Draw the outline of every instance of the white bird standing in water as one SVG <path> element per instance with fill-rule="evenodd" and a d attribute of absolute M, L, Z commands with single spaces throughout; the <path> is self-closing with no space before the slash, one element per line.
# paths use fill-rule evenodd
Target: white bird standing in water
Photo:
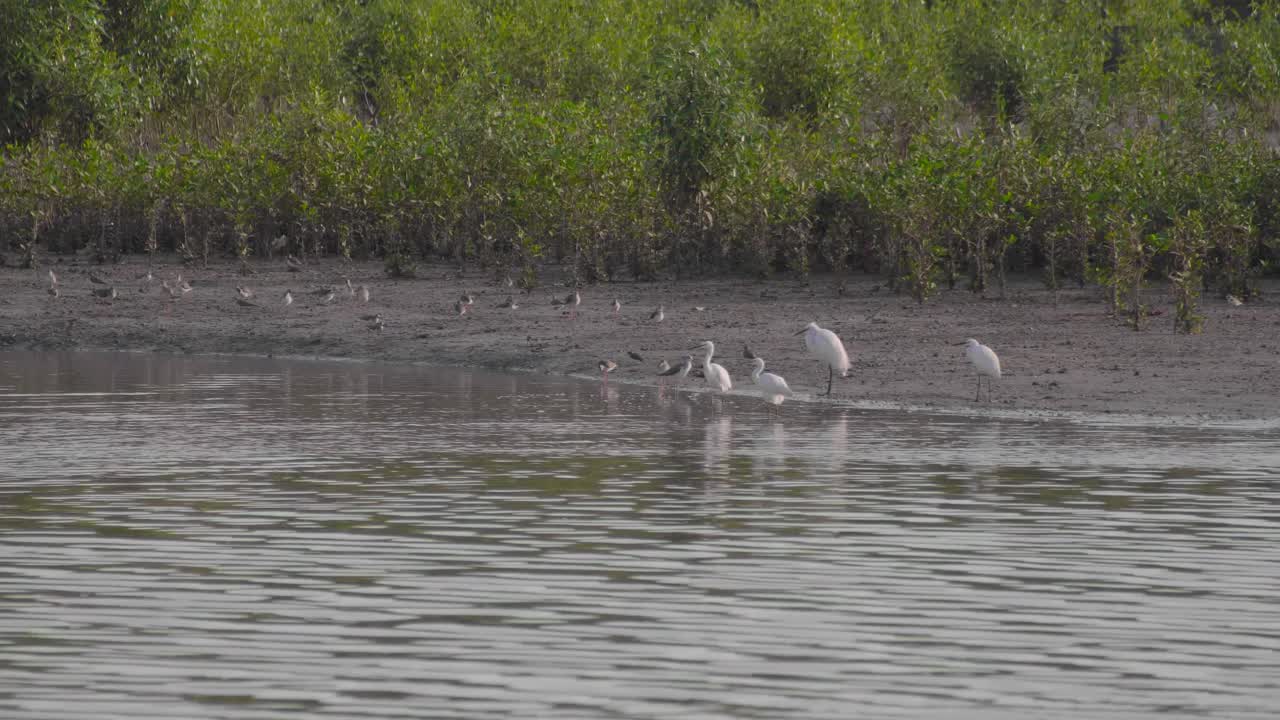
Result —
<path fill-rule="evenodd" d="M 780 405 L 786 397 L 793 395 L 793 392 L 783 377 L 772 373 L 764 372 L 765 362 L 762 357 L 754 357 L 754 369 L 751 374 L 753 381 L 760 387 L 762 399 L 766 402 L 775 405 Z"/>
<path fill-rule="evenodd" d="M 819 327 L 815 322 L 811 322 L 795 335 L 805 334 L 806 349 L 829 368 L 829 376 L 827 390 L 825 395 L 830 396 L 832 391 L 832 383 L 835 372 L 839 371 L 842 377 L 846 377 L 851 365 L 846 349 L 842 341 L 834 332 Z"/>
<path fill-rule="evenodd" d="M 971 338 L 960 344 L 966 347 L 965 354 L 967 358 L 976 369 L 978 382 L 975 402 L 980 400 L 981 387 L 983 375 L 988 378 L 988 399 L 991 400 L 992 386 L 992 381 L 1000 378 L 1002 373 L 999 359 L 992 349 L 982 344 L 975 339 Z"/>
<path fill-rule="evenodd" d="M 723 366 L 712 362 L 715 348 L 714 343 L 708 340 L 689 349 L 702 349 L 706 353 L 703 363 L 703 371 L 708 386 L 716 389 L 723 393 L 729 392 L 732 388 L 732 382 L 729 374 Z"/>

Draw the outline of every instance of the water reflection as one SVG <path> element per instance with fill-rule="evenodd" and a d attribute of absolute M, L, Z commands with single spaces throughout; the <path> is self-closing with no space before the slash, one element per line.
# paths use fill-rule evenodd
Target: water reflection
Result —
<path fill-rule="evenodd" d="M 1276 632 L 1277 438 L 1233 432 L 1021 423 L 823 408 L 790 402 L 774 417 L 754 398 L 717 399 L 680 392 L 523 376 L 339 363 L 151 356 L 8 353 L 0 362 L 0 607 L 0 717 L 600 717 L 831 717 L 980 718 L 1185 716 L 1270 717 L 1280 697 L 1280 632 Z"/>

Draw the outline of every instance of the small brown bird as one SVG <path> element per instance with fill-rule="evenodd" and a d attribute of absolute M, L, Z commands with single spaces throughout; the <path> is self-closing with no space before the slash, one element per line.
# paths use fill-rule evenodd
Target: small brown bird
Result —
<path fill-rule="evenodd" d="M 638 362 L 643 362 L 644 360 L 642 356 L 638 353 L 633 351 L 628 351 L 627 353 L 630 358 Z"/>
<path fill-rule="evenodd" d="M 601 372 L 603 381 L 607 382 L 607 376 L 617 368 L 616 362 L 607 359 L 603 359 L 598 362 L 597 367 Z"/>

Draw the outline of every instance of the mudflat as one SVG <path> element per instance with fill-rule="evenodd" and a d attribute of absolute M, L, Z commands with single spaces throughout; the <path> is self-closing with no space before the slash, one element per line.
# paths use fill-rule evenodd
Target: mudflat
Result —
<path fill-rule="evenodd" d="M 1141 415 L 1162 418 L 1233 420 L 1272 419 L 1280 415 L 1280 306 L 1274 302 L 1280 283 L 1263 281 L 1261 298 L 1237 307 L 1208 293 L 1202 298 L 1203 332 L 1197 336 L 1172 333 L 1172 302 L 1161 286 L 1149 289 L 1144 299 L 1153 314 L 1138 332 L 1110 317 L 1102 288 L 1047 290 L 1037 278 L 1013 278 L 1002 298 L 944 289 L 923 304 L 887 291 L 882 279 L 861 274 L 761 280 L 733 278 L 595 284 L 583 287 L 576 317 L 553 301 L 570 291 L 562 271 L 547 269 L 532 292 L 508 287 L 490 271 L 420 264 L 415 278 L 388 279 L 380 262 L 310 261 L 295 273 L 281 260 L 252 260 L 245 275 L 236 261 L 184 266 L 173 257 L 133 258 L 110 266 L 63 259 L 34 271 L 0 267 L 0 349 L 108 349 L 330 357 L 592 375 L 601 358 L 619 363 L 612 379 L 655 383 L 658 361 L 678 362 L 693 344 L 710 339 L 738 389 L 753 393 L 743 346 L 748 346 L 802 394 L 824 391 L 827 373 L 795 334 L 812 320 L 842 336 L 853 362 L 847 378 L 835 380 L 835 402 L 946 409 Z M 1005 375 L 994 386 L 993 400 L 974 402 L 976 376 L 957 344 L 972 336 L 998 352 Z M 191 288 L 172 299 L 160 282 L 175 284 L 179 273 Z M 59 297 L 47 293 L 49 267 L 59 276 Z M 369 302 L 347 292 L 347 281 L 369 289 Z M 461 316 L 454 305 L 466 293 L 475 299 Z M 118 297 L 104 300 L 92 290 L 114 286 Z M 251 289 L 254 297 L 239 303 L 237 285 Z M 665 320 L 656 323 L 649 316 L 661 303 Z M 518 308 L 498 308 L 510 295 Z M 293 305 L 283 304 L 284 291 L 291 290 Z M 611 306 L 616 297 L 622 305 L 616 318 Z M 381 315 L 381 330 L 368 318 Z M 90 272 L 107 284 L 91 283 Z"/>

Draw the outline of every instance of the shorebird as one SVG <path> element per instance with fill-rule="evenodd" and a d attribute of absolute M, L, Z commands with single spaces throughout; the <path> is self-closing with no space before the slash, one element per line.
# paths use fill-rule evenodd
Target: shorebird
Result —
<path fill-rule="evenodd" d="M 1229 293 L 1226 297 L 1228 304 L 1234 307 L 1240 307 L 1243 303 L 1239 298 Z"/>
<path fill-rule="evenodd" d="M 286 290 L 283 295 L 282 300 L 283 304 L 287 307 L 293 303 L 294 299 L 291 290 Z"/>
<path fill-rule="evenodd" d="M 154 281 L 154 277 L 151 269 L 148 269 L 145 273 L 137 277 L 138 280 L 143 280 L 149 284 Z"/>
<path fill-rule="evenodd" d="M 362 304 L 367 304 L 370 299 L 370 291 L 368 287 L 362 284 L 357 289 L 357 294 L 359 299 Z"/>
<path fill-rule="evenodd" d="M 658 362 L 658 373 L 660 376 L 667 372 L 671 367 L 668 361 L 664 358 Z"/>
<path fill-rule="evenodd" d="M 564 300 L 554 299 L 552 305 L 567 305 L 570 309 L 570 317 L 576 320 L 577 308 L 581 303 L 581 296 L 579 291 L 576 287 L 572 292 L 567 295 Z"/>
<path fill-rule="evenodd" d="M 850 362 L 842 340 L 833 332 L 819 327 L 815 322 L 811 322 L 795 335 L 805 334 L 805 346 L 809 352 L 820 360 L 829 370 L 828 386 L 825 395 L 830 396 L 832 391 L 832 383 L 835 372 L 839 371 L 842 377 L 846 377 L 850 366 Z"/>
<path fill-rule="evenodd" d="M 349 278 L 344 278 L 347 293 L 349 297 L 355 297 L 356 291 Z"/>
<path fill-rule="evenodd" d="M 290 272 L 301 272 L 302 268 L 302 263 L 298 259 L 291 255 L 287 255 L 286 258 L 287 270 Z"/>
<path fill-rule="evenodd" d="M 659 323 L 663 322 L 665 318 L 664 306 L 660 304 L 657 309 L 652 312 L 649 317 L 650 320 Z"/>
<path fill-rule="evenodd" d="M 757 355 L 746 345 L 744 345 L 743 350 L 743 358 L 751 360 L 757 359 Z"/>
<path fill-rule="evenodd" d="M 97 297 L 109 300 L 114 300 L 118 295 L 113 285 L 108 287 L 91 289 L 92 294 Z"/>
<path fill-rule="evenodd" d="M 508 289 L 512 289 L 514 286 L 514 282 L 511 276 L 507 274 L 500 285 Z"/>
<path fill-rule="evenodd" d="M 704 375 L 707 383 L 710 387 L 718 389 L 722 393 L 728 393 L 732 388 L 732 382 L 728 371 L 722 366 L 712 362 L 715 348 L 713 341 L 708 340 L 689 349 L 702 349 L 705 353 L 702 365 Z"/>
<path fill-rule="evenodd" d="M 612 312 L 616 319 L 619 315 L 621 307 L 621 304 L 618 298 L 614 298 L 611 304 Z"/>
<path fill-rule="evenodd" d="M 761 396 L 764 401 L 773 405 L 780 405 L 787 396 L 791 396 L 793 392 L 783 377 L 772 373 L 764 372 L 765 362 L 763 358 L 754 357 L 754 368 L 751 374 L 753 380 L 761 389 Z"/>
<path fill-rule="evenodd" d="M 607 376 L 617 368 L 616 362 L 607 359 L 603 359 L 597 362 L 598 369 L 602 372 L 602 381 L 607 382 Z"/>
<path fill-rule="evenodd" d="M 373 316 L 369 326 L 370 330 L 380 332 L 383 330 L 384 324 L 383 320 L 380 314 Z"/>
<path fill-rule="evenodd" d="M 468 312 L 474 304 L 474 297 L 467 292 L 459 297 L 459 302 L 463 309 L 463 312 Z"/>
<path fill-rule="evenodd" d="M 53 270 L 49 268 L 48 273 L 49 280 L 52 286 L 56 286 L 59 281 L 57 276 Z"/>
<path fill-rule="evenodd" d="M 627 354 L 630 358 L 638 362 L 643 362 L 644 360 L 642 356 L 638 353 L 633 351 L 628 351 Z"/>
<path fill-rule="evenodd" d="M 179 274 L 176 281 L 177 289 L 183 294 L 187 294 L 193 290 L 192 286 L 187 281 L 182 278 L 181 274 Z"/>
<path fill-rule="evenodd" d="M 60 292 L 56 284 L 52 284 L 47 290 L 47 292 L 52 298 L 57 298 L 60 296 Z"/>
<path fill-rule="evenodd" d="M 500 309 L 506 309 L 513 310 L 518 309 L 519 305 L 514 299 L 513 296 L 508 296 L 505 301 L 495 306 Z"/>
<path fill-rule="evenodd" d="M 108 284 L 106 280 L 94 272 L 91 271 L 89 274 L 90 283 L 104 285 Z"/>
<path fill-rule="evenodd" d="M 237 297 L 236 300 L 237 304 L 243 307 L 258 307 L 258 305 L 251 300 L 245 297 Z"/>
<path fill-rule="evenodd" d="M 669 366 L 665 368 L 660 363 L 658 375 L 661 378 L 677 376 L 677 381 L 681 380 L 687 376 L 692 368 L 693 359 L 691 355 L 686 355 L 678 365 L 674 366 Z M 663 363 L 667 362 L 664 359 Z"/>
<path fill-rule="evenodd" d="M 336 292 L 334 290 L 330 289 L 323 297 L 321 302 L 324 304 L 328 304 L 332 303 L 336 296 Z"/>
<path fill-rule="evenodd" d="M 236 291 L 240 298 L 248 300 L 254 298 L 255 294 L 253 290 L 247 287 L 237 286 Z"/>
<path fill-rule="evenodd" d="M 462 316 L 466 314 L 467 310 L 467 305 L 460 300 L 454 303 L 453 308 L 457 315 Z"/>
<path fill-rule="evenodd" d="M 701 313 L 706 311 L 706 307 L 704 306 L 694 306 L 694 311 L 697 312 Z"/>
<path fill-rule="evenodd" d="M 976 369 L 978 382 L 975 402 L 980 401 L 981 381 L 985 375 L 988 379 L 989 401 L 991 400 L 992 388 L 992 381 L 1000 378 L 1002 373 L 999 359 L 992 349 L 971 338 L 959 344 L 966 347 L 965 354 L 967 358 Z"/>

